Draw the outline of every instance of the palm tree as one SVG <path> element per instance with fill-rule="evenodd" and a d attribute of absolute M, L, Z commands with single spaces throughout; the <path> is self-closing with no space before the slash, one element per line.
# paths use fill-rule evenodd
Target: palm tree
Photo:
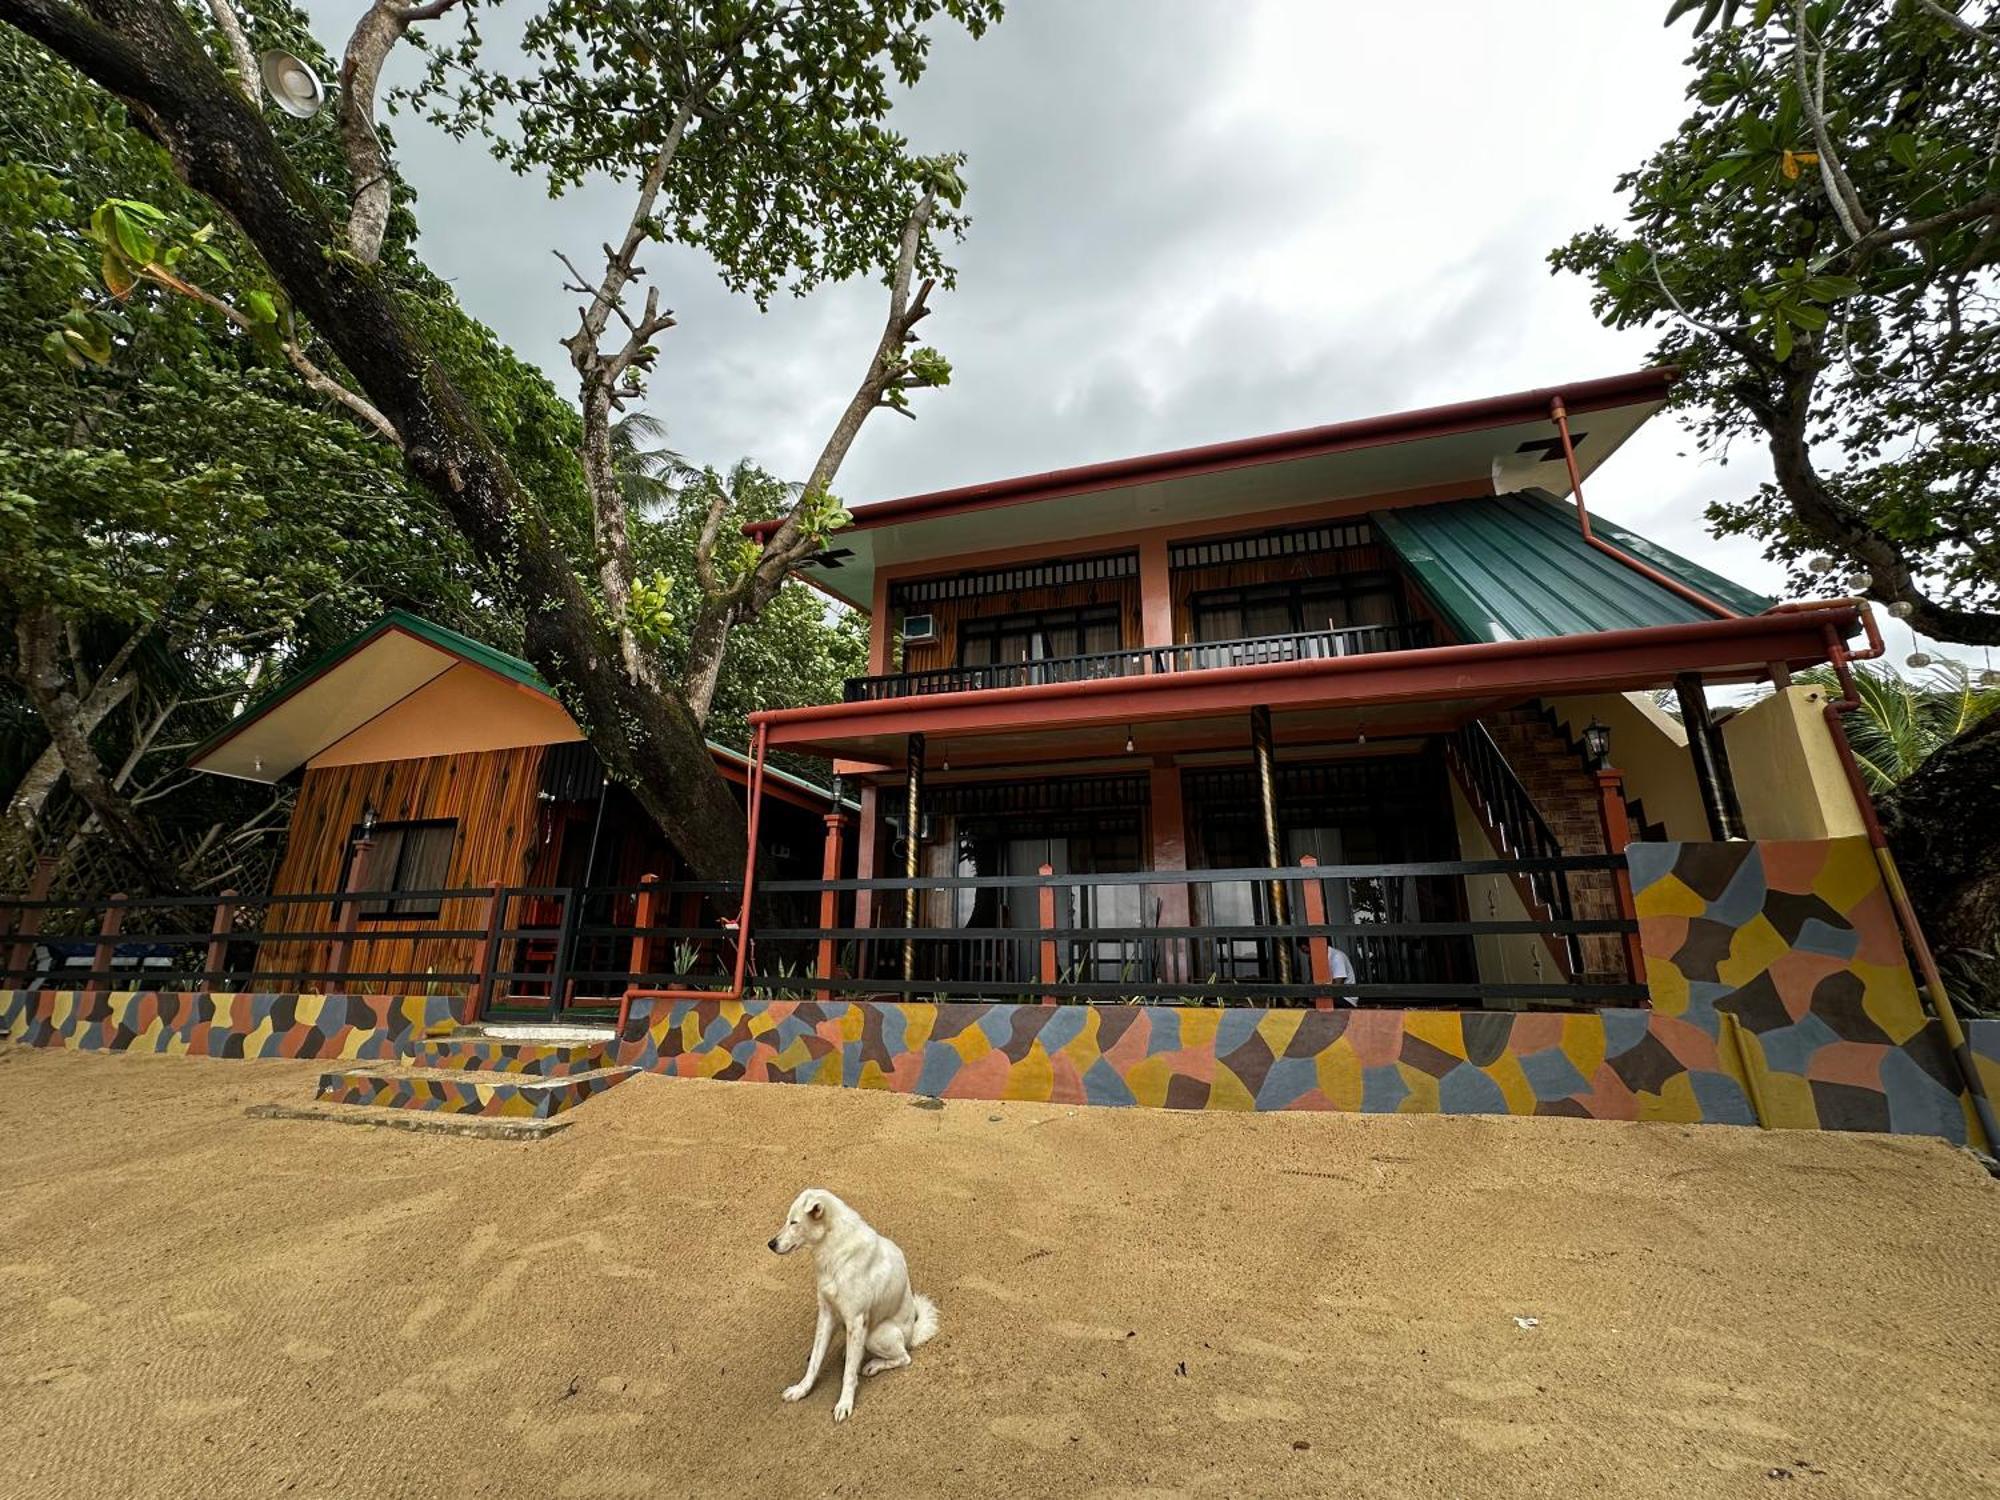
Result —
<path fill-rule="evenodd" d="M 1847 735 L 1872 792 L 1883 793 L 1904 780 L 1934 753 L 1976 723 L 2000 710 L 2000 687 L 1979 685 L 1964 663 L 1948 659 L 1934 665 L 1925 679 L 1906 678 L 1892 666 L 1859 664 L 1851 670 L 1860 708 L 1846 720 Z M 1839 697 L 1841 687 L 1831 668 L 1821 667 L 1798 675 L 1800 679 Z"/>
<path fill-rule="evenodd" d="M 659 419 L 643 411 L 634 411 L 614 420 L 610 428 L 614 464 L 627 505 L 634 514 L 655 515 L 671 504 L 681 481 L 693 471 L 681 454 L 664 446 L 668 429 Z"/>

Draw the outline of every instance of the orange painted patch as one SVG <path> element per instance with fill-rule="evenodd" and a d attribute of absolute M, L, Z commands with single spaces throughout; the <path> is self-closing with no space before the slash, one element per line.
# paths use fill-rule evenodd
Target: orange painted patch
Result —
<path fill-rule="evenodd" d="M 1768 889 L 1797 894 L 1811 894 L 1818 876 L 1825 866 L 1830 846 L 1826 841 L 1772 841 L 1759 843 L 1758 853 L 1761 857 Z"/>
<path fill-rule="evenodd" d="M 1844 972 L 1850 967 L 1847 962 L 1834 957 L 1797 950 L 1788 950 L 1770 962 L 1767 972 L 1788 1015 L 1796 1022 L 1810 1010 L 1813 996 L 1819 983 L 1829 975 Z"/>
<path fill-rule="evenodd" d="M 1400 1055 L 1404 1034 L 1403 1013 L 1395 1011 L 1360 1011 L 1352 1015 L 1343 1036 L 1363 1068 L 1393 1064 Z"/>
<path fill-rule="evenodd" d="M 1883 1044 L 1843 1041 L 1820 1046 L 1807 1060 L 1807 1080 L 1844 1084 L 1879 1092 L 1882 1088 L 1880 1065 L 1885 1055 L 1892 1049 Z"/>
<path fill-rule="evenodd" d="M 1650 1032 L 1682 1063 L 1692 1071 L 1718 1071 L 1720 1066 L 1715 1039 L 1699 1027 L 1679 1017 L 1657 1014 L 1649 1022 Z"/>

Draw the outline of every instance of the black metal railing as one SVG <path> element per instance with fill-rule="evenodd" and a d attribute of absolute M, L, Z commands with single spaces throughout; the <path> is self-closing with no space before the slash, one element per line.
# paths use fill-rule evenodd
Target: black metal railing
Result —
<path fill-rule="evenodd" d="M 1562 846 L 1508 760 L 1482 722 L 1470 720 L 1446 739 L 1446 753 L 1489 828 L 1499 835 L 1502 855 L 1521 862 L 1521 873 L 1532 895 L 1556 921 L 1568 921 L 1574 910 L 1568 871 L 1545 864 L 1563 855 Z M 1568 943 L 1573 969 L 1582 969 L 1581 948 L 1573 939 Z"/>
<path fill-rule="evenodd" d="M 1497 874 L 1561 880 L 1576 872 L 1625 873 L 1622 854 L 1549 858 L 1151 872 L 760 882 L 750 945 L 739 954 L 740 886 L 726 882 L 653 882 L 621 887 L 482 887 L 396 894 L 438 902 L 437 920 L 364 920 L 354 893 L 46 901 L 0 899 L 0 988 L 465 993 L 469 1014 L 552 1014 L 615 1006 L 629 988 L 731 994 L 740 958 L 748 990 L 765 995 L 1068 1001 L 1168 1001 L 1222 1005 L 1538 1006 L 1571 1009 L 1643 1001 L 1641 983 L 1578 982 L 1558 972 L 1539 982 L 1488 983 L 1477 978 L 1476 938 L 1632 933 L 1636 924 L 1622 919 L 1464 920 L 1455 891 L 1466 877 Z M 903 925 L 908 892 L 917 893 L 918 925 Z"/>
<path fill-rule="evenodd" d="M 1147 647 L 1081 655 L 850 678 L 845 683 L 844 701 L 858 702 L 1169 673 L 1178 673 L 1290 661 L 1321 660 L 1421 648 L 1434 644 L 1434 632 L 1428 620 L 1402 624 L 1359 627 L 1157 647 Z"/>

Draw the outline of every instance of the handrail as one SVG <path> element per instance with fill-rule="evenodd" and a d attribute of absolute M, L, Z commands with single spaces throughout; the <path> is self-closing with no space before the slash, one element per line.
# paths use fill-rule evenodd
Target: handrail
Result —
<path fill-rule="evenodd" d="M 1422 648 L 1432 644 L 1433 630 L 1428 620 L 1187 643 L 1151 648 L 1155 671 L 1183 672 L 1279 662 L 1322 660 Z"/>
<path fill-rule="evenodd" d="M 849 678 L 844 685 L 844 701 L 851 702 L 1065 682 L 1143 675 L 1148 669 L 1147 653 L 1142 647 L 1105 652 L 929 669 L 922 671 Z"/>
<path fill-rule="evenodd" d="M 1499 852 L 1516 856 L 1512 870 L 1525 878 L 1533 894 L 1557 921 L 1567 921 L 1574 915 L 1566 871 L 1559 866 L 1547 866 L 1544 862 L 1565 860 L 1562 846 L 1521 780 L 1483 723 L 1475 719 L 1464 724 L 1445 741 L 1467 786 L 1480 803 L 1479 813 L 1507 846 Z M 1581 968 L 1581 954 L 1572 934 L 1568 943 L 1572 968 Z"/>

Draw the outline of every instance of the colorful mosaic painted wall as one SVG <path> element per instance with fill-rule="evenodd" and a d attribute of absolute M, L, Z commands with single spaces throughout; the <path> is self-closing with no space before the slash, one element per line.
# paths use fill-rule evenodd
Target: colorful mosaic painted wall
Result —
<path fill-rule="evenodd" d="M 1870 850 L 1861 839 L 1830 842 L 1636 845 L 1631 856 L 1653 1007 L 1580 1015 L 1403 1011 L 1254 1011 L 1145 1006 L 1064 1006 L 755 1000 L 637 1004 L 615 1060 L 681 1076 L 871 1087 L 952 1097 L 1199 1108 L 1539 1114 L 1930 1133 L 1964 1141 L 1969 1117 L 1935 1026 L 1922 1011 Z"/>
<path fill-rule="evenodd" d="M 323 995 L 157 992 L 0 991 L 0 1036 L 19 1043 L 91 1051 L 132 1051 L 227 1058 L 336 1058 L 380 1061 L 397 1057 L 406 1042 L 449 1029 L 464 1015 L 463 998 L 442 996 Z"/>

